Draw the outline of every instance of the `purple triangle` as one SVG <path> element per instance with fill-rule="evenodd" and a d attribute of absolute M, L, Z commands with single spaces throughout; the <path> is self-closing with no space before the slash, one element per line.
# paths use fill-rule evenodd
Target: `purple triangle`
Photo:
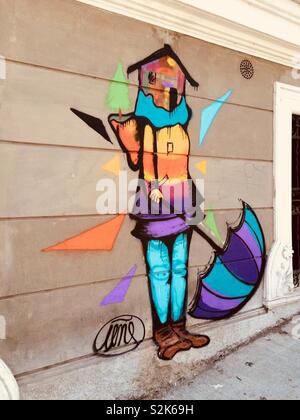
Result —
<path fill-rule="evenodd" d="M 137 265 L 136 265 L 131 268 L 131 269 L 127 275 L 123 278 L 115 288 L 115 289 L 108 294 L 103 300 L 100 305 L 101 306 L 105 306 L 113 304 L 122 303 L 124 300 L 134 276 L 136 273 L 137 269 Z"/>

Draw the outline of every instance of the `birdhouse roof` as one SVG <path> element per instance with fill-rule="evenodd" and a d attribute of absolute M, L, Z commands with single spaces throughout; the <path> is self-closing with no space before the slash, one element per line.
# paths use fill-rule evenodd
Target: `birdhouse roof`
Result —
<path fill-rule="evenodd" d="M 196 88 L 199 87 L 199 83 L 194 80 L 175 52 L 173 50 L 171 46 L 167 44 L 166 43 L 162 49 L 160 49 L 144 59 L 128 67 L 127 73 L 128 75 L 134 72 L 135 71 L 140 70 L 141 67 L 147 64 L 155 61 L 158 60 L 163 57 L 170 57 L 174 60 L 175 60 L 178 65 L 188 81 L 191 85 L 192 86 Z"/>

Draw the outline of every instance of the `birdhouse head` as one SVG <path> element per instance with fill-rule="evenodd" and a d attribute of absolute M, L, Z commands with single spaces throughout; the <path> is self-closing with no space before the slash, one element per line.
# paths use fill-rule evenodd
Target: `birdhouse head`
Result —
<path fill-rule="evenodd" d="M 133 65 L 128 68 L 128 75 L 135 71 L 139 71 L 139 86 L 147 94 L 153 95 L 156 104 L 164 106 L 164 103 L 171 101 L 168 98 L 172 97 L 172 101 L 175 106 L 174 101 L 177 103 L 180 98 L 185 95 L 186 80 L 194 87 L 198 88 L 199 84 L 193 79 L 178 57 L 169 45 L 166 44 L 164 47 L 143 60 Z"/>

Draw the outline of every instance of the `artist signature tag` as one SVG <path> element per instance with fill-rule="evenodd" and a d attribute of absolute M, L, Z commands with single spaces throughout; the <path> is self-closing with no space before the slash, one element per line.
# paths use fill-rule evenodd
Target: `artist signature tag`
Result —
<path fill-rule="evenodd" d="M 145 327 L 143 321 L 138 317 L 131 315 L 122 315 L 110 321 L 103 326 L 99 332 L 94 342 L 93 348 L 95 353 L 100 356 L 107 357 L 112 357 L 124 354 L 134 350 L 145 340 Z"/>

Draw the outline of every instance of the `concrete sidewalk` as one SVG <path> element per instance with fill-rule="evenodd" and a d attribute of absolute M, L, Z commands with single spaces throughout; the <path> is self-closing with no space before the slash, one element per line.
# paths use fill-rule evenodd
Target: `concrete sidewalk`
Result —
<path fill-rule="evenodd" d="M 293 322 L 276 329 L 271 333 L 236 351 L 197 376 L 189 384 L 176 387 L 163 396 L 164 399 L 222 400 L 300 400 L 300 317 L 296 317 Z"/>
<path fill-rule="evenodd" d="M 18 378 L 22 399 L 27 400 L 107 400 L 192 399 L 200 400 L 211 399 L 300 399 L 300 320 L 299 311 L 299 303 L 285 307 L 281 307 L 269 312 L 262 310 L 258 313 L 237 315 L 234 319 L 212 323 L 194 330 L 198 333 L 209 333 L 211 345 L 201 350 L 193 349 L 188 352 L 178 354 L 173 361 L 163 362 L 157 358 L 155 347 L 151 340 L 145 341 L 137 351 L 125 354 L 121 357 L 109 358 L 88 357 L 70 363 L 22 376 Z"/>

